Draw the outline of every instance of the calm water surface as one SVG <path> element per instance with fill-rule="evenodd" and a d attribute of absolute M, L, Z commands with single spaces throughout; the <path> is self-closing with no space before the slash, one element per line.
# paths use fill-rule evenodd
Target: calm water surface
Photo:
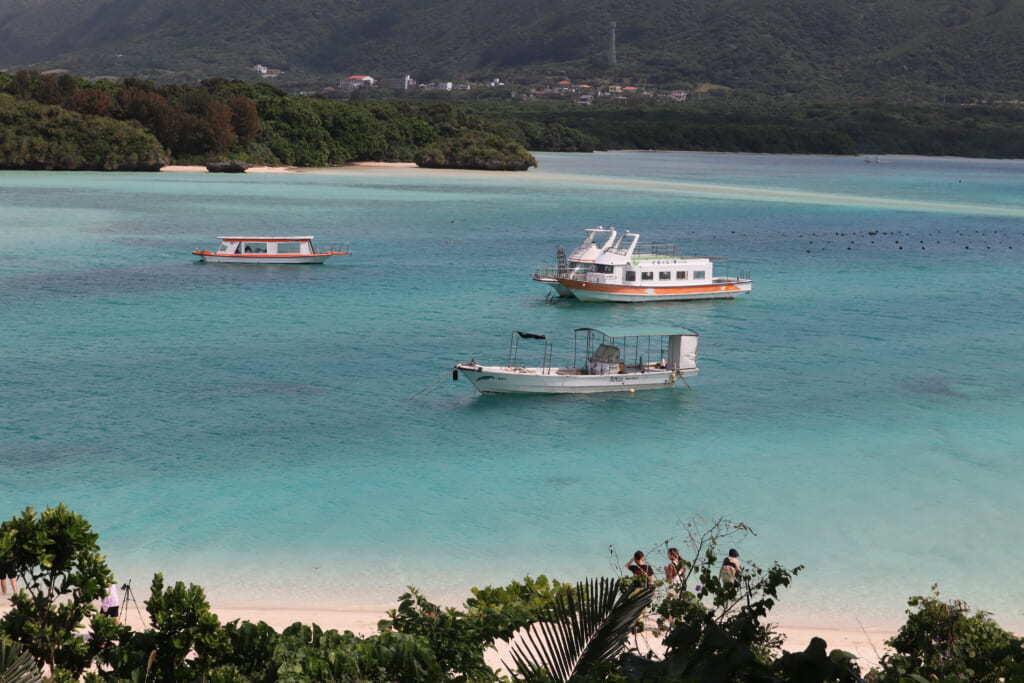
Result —
<path fill-rule="evenodd" d="M 1015 572 L 1024 561 L 1018 494 L 1024 477 L 1024 284 L 1024 162 L 905 158 L 846 158 L 650 153 L 540 156 L 541 170 L 520 174 L 371 171 L 276 175 L 0 173 L 0 517 L 64 502 L 91 520 L 118 578 L 146 586 L 153 572 L 205 586 L 212 601 L 344 607 L 391 602 L 411 583 L 441 601 L 461 602 L 470 587 L 543 573 L 568 580 L 613 572 L 610 545 L 621 555 L 683 537 L 679 522 L 697 514 L 743 520 L 758 533 L 738 546 L 744 560 L 807 566 L 783 600 L 785 613 L 828 624 L 838 614 L 868 622 L 901 623 L 906 598 L 938 584 L 944 596 L 963 598 L 1013 629 L 1024 627 L 1024 590 Z M 701 332 L 701 371 L 687 389 L 600 396 L 483 397 L 449 375 L 457 360 L 504 361 L 511 329 L 549 334 L 558 360 L 569 360 L 573 327 L 679 323 Z M 645 241 L 675 242 L 687 253 L 733 258 L 728 267 L 752 270 L 755 293 L 739 301 L 637 305 L 550 303 L 529 274 L 599 223 L 641 232 Z M 350 240 L 353 254 L 317 267 L 246 267 L 195 263 L 191 249 L 216 246 L 218 234 L 313 234 L 324 241 Z"/>

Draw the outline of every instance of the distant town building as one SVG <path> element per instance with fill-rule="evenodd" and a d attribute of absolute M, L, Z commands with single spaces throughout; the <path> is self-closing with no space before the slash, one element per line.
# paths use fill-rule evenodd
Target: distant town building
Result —
<path fill-rule="evenodd" d="M 685 102 L 688 96 L 688 92 L 684 90 L 672 90 L 668 95 L 669 98 L 674 100 L 678 102 Z"/>
<path fill-rule="evenodd" d="M 341 80 L 338 87 L 345 90 L 354 90 L 361 87 L 373 87 L 376 83 L 375 79 L 370 76 L 364 75 L 353 75 Z"/>
<path fill-rule="evenodd" d="M 415 85 L 415 81 L 408 75 L 396 78 L 388 78 L 385 84 L 388 89 L 397 90 L 406 90 Z"/>
<path fill-rule="evenodd" d="M 280 69 L 271 68 L 261 64 L 257 63 L 250 68 L 255 71 L 263 78 L 274 78 L 278 77 L 284 73 L 284 71 Z"/>

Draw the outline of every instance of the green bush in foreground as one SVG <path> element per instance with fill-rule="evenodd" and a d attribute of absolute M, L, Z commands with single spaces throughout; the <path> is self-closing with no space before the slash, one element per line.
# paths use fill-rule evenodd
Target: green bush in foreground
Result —
<path fill-rule="evenodd" d="M 75 631 L 97 610 L 93 602 L 100 600 L 113 579 L 104 557 L 99 553 L 98 536 L 87 521 L 62 504 L 37 514 L 31 506 L 17 516 L 0 525 L 0 554 L 6 557 L 18 580 L 19 591 L 11 596 L 12 609 L 0 621 L 0 632 L 23 645 L 39 664 L 48 666 L 55 675 L 61 671 L 77 678 L 91 664 L 98 651 L 98 643 L 79 638 Z"/>
<path fill-rule="evenodd" d="M 378 633 L 367 637 L 296 623 L 279 633 L 263 622 L 219 623 L 200 587 L 179 582 L 167 587 L 161 574 L 155 574 L 146 606 L 150 626 L 139 632 L 95 612 L 94 604 L 112 579 L 89 523 L 62 505 L 37 514 L 31 507 L 0 526 L 0 551 L 12 564 L 21 589 L 12 598 L 13 609 L 0 621 L 0 682 L 38 683 L 40 665 L 47 667 L 55 681 L 85 680 L 94 683 L 201 681 L 212 683 L 295 683 L 307 681 L 553 681 L 676 681 L 776 683 L 926 683 L 930 681 L 1024 681 L 1024 642 L 960 601 L 941 601 L 938 595 L 910 598 L 907 622 L 888 644 L 893 650 L 863 680 L 853 654 L 828 649 L 824 640 L 814 637 L 803 651 L 781 652 L 782 637 L 768 620 L 770 612 L 802 567 L 763 569 L 747 560 L 735 581 L 719 578 L 717 547 L 727 537 L 754 533 L 744 524 L 698 518 L 685 526 L 692 555 L 683 563 L 690 589 L 677 585 L 646 609 L 655 616 L 664 654 L 643 653 L 641 643 L 626 641 L 654 591 L 643 576 L 598 580 L 572 586 L 540 577 L 474 590 L 461 609 L 434 604 L 412 587 L 378 625 Z M 519 639 L 512 656 L 517 668 L 504 677 L 487 664 L 483 654 L 499 640 Z M 19 646 L 36 660 L 28 667 Z M 523 650 L 523 637 L 534 644 Z"/>
<path fill-rule="evenodd" d="M 962 681 L 987 682 L 1024 680 L 1024 641 L 1001 628 L 983 612 L 971 610 L 967 604 L 959 600 L 943 601 L 934 585 L 932 596 L 913 596 L 908 601 L 908 619 L 897 635 L 886 642 L 895 652 L 882 657 L 880 672 L 871 679 L 879 683 L 901 683 L 905 681 Z"/>

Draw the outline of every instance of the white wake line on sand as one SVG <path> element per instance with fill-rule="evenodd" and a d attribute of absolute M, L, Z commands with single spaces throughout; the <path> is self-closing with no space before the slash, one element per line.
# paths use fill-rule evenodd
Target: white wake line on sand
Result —
<path fill-rule="evenodd" d="M 917 200 L 798 190 L 791 190 L 683 181 L 662 181 L 573 174 L 547 173 L 542 170 L 526 172 L 471 171 L 442 169 L 422 169 L 411 163 L 373 162 L 355 162 L 341 167 L 323 168 L 276 167 L 253 167 L 246 173 L 257 174 L 305 173 L 316 174 L 430 174 L 436 176 L 457 176 L 463 179 L 473 178 L 478 180 L 499 178 L 530 183 L 537 182 L 548 184 L 553 181 L 619 189 L 628 189 L 679 194 L 695 197 L 746 201 L 860 208 L 997 217 L 1024 218 L 1024 207 L 943 201 Z M 207 173 L 204 166 L 165 166 L 162 172 L 188 172 Z"/>
<path fill-rule="evenodd" d="M 543 182 L 549 182 L 553 179 L 586 185 L 677 193 L 699 197 L 745 200 L 749 201 L 881 209 L 936 213 L 949 213 L 995 217 L 1024 218 L 1024 207 L 887 198 L 797 190 L 769 189 L 754 187 L 675 181 L 657 181 L 610 178 L 570 174 L 547 174 L 543 176 Z M 542 178 L 542 173 L 527 175 L 536 181 Z"/>

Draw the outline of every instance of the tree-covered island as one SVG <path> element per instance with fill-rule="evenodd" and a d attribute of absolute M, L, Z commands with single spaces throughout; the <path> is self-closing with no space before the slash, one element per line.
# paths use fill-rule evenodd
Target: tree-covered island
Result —
<path fill-rule="evenodd" d="M 309 167 L 335 166 L 355 161 L 411 162 L 422 150 L 444 150 L 443 162 L 436 151 L 424 157 L 426 165 L 462 168 L 524 170 L 537 162 L 504 127 L 444 103 L 415 105 L 399 102 L 344 102 L 315 97 L 292 97 L 268 85 L 215 79 L 196 85 L 162 85 L 136 79 L 87 81 L 66 74 L 57 76 L 22 71 L 15 74 L 0 74 L 0 168 L 66 170 L 157 170 L 164 165 L 204 163 L 232 158 L 258 164 Z"/>
<path fill-rule="evenodd" d="M 1024 108 L 1011 103 L 963 104 L 868 102 L 804 102 L 759 99 L 737 93 L 720 93 L 695 102 L 675 102 L 639 97 L 600 101 L 585 106 L 571 100 L 462 99 L 368 94 L 347 99 L 289 95 L 267 83 L 250 83 L 217 78 L 195 84 L 158 84 L 138 79 L 92 81 L 71 76 L 22 71 L 0 75 L 0 169 L 155 170 L 167 164 L 201 164 L 229 160 L 271 166 L 328 167 L 359 161 L 414 162 L 425 167 L 523 171 L 538 164 L 531 152 L 588 152 L 613 149 L 644 149 L 728 152 L 850 155 L 904 154 L 1024 159 Z"/>

